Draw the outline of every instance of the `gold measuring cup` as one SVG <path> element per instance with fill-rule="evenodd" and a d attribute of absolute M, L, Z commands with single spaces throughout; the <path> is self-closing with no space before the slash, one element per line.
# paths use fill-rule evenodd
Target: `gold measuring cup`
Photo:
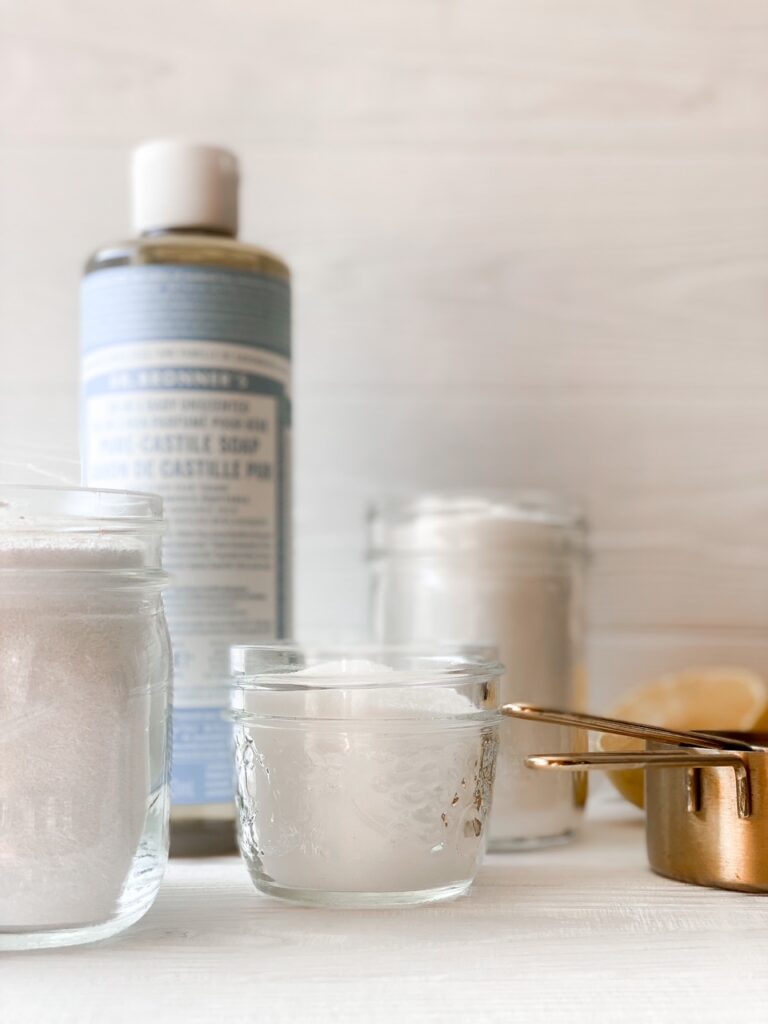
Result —
<path fill-rule="evenodd" d="M 554 753 L 529 756 L 524 762 L 532 769 L 578 771 L 597 769 L 638 768 L 646 769 L 646 842 L 650 868 L 664 876 L 693 884 L 758 893 L 768 892 L 768 734 L 685 732 L 556 709 L 541 708 L 525 704 L 512 704 L 503 706 L 502 714 L 525 720 L 572 726 L 586 730 L 616 733 L 646 740 L 647 750 L 627 753 Z"/>

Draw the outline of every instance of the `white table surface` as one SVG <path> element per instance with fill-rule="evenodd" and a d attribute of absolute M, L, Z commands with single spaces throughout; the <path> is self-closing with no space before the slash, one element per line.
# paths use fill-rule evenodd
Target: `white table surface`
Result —
<path fill-rule="evenodd" d="M 157 903 L 141 922 L 119 937 L 94 946 L 4 955 L 0 960 L 0 1021 L 4 1024 L 62 1022 L 182 1021 L 187 1022 L 292 1021 L 688 1021 L 768 1021 L 768 899 L 698 888 L 657 878 L 646 867 L 641 819 L 617 800 L 603 798 L 585 826 L 583 836 L 570 846 L 533 853 L 489 856 L 470 896 L 452 903 L 397 911 L 330 911 L 292 907 L 256 894 L 238 858 L 172 861 Z"/>

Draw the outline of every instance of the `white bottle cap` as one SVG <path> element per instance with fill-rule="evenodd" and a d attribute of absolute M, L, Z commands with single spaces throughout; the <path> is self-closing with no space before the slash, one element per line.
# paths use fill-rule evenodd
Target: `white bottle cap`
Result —
<path fill-rule="evenodd" d="M 159 140 L 141 144 L 132 153 L 132 225 L 137 234 L 155 230 L 181 228 L 211 230 L 236 235 L 238 226 L 238 188 L 239 178 L 237 158 L 230 151 L 217 147 L 172 140 Z"/>

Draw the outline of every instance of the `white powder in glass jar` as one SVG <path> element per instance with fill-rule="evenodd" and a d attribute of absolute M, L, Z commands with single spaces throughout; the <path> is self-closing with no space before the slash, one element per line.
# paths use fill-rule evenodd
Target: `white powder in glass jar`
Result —
<path fill-rule="evenodd" d="M 0 764 L 0 928 L 39 929 L 74 927 L 107 920 L 114 911 L 139 844 L 145 822 L 149 789 L 149 730 L 151 665 L 164 656 L 158 648 L 162 638 L 140 589 L 117 589 L 114 573 L 142 566 L 141 548 L 128 538 L 75 534 L 8 533 L 0 538 L 0 731 L 3 755 Z"/>
<path fill-rule="evenodd" d="M 526 495 L 506 499 L 456 496 L 428 496 L 373 520 L 371 546 L 373 626 L 377 642 L 393 644 L 468 644 L 493 650 L 506 669 L 501 681 L 501 704 L 520 701 L 553 707 L 581 706 L 585 679 L 582 664 L 582 580 L 585 525 L 579 511 L 546 496 Z M 549 750 L 569 750 L 573 742 L 570 729 L 507 719 L 503 722 L 490 835 L 491 849 L 541 844 L 569 835 L 580 822 L 585 796 L 584 782 L 567 773 L 533 772 L 525 766 L 525 756 Z"/>
<path fill-rule="evenodd" d="M 392 686 L 393 670 L 368 661 L 320 664 L 296 673 L 291 679 L 324 677 L 322 687 L 266 695 L 256 694 L 252 706 L 275 719 L 251 720 L 235 728 L 243 847 L 255 877 L 278 887 L 331 892 L 409 892 L 453 885 L 472 878 L 483 849 L 496 754 L 496 726 L 477 719 L 477 707 L 455 687 L 412 684 Z"/>

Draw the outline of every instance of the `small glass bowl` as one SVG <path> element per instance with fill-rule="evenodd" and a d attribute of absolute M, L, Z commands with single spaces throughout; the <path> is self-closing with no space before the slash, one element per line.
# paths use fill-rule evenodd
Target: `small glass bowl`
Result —
<path fill-rule="evenodd" d="M 469 890 L 484 852 L 498 747 L 500 665 L 467 652 L 431 653 L 402 648 L 364 647 L 326 650 L 284 644 L 273 646 L 236 646 L 231 651 L 240 849 L 257 890 L 303 904 L 343 907 L 392 907 L 454 898 Z"/>

